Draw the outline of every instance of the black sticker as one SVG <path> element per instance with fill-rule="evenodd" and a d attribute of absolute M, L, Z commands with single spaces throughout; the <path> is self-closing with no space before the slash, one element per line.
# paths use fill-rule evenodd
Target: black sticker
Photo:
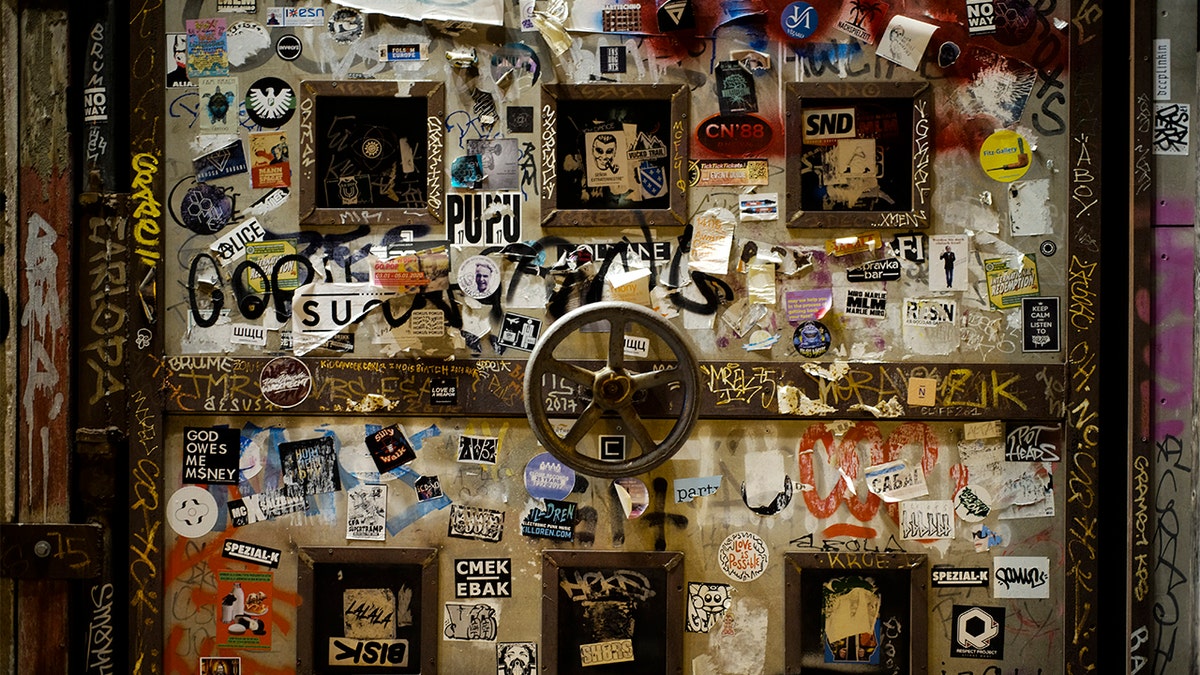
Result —
<path fill-rule="evenodd" d="M 971 658 L 997 660 L 1003 660 L 1003 648 L 1005 613 L 1006 608 L 952 605 L 952 625 L 951 656 L 958 658 Z"/>
<path fill-rule="evenodd" d="M 286 34 L 279 37 L 275 45 L 276 54 L 283 60 L 288 61 L 294 61 L 302 54 L 303 48 L 302 40 L 293 34 Z"/>
<path fill-rule="evenodd" d="M 544 499 L 545 509 L 535 507 L 529 512 L 521 523 L 521 531 L 522 535 L 538 538 L 545 538 L 566 541 L 572 540 L 574 526 L 576 522 L 576 503 L 572 502 L 549 499 Z"/>
<path fill-rule="evenodd" d="M 1045 240 L 1039 245 L 1039 250 L 1042 255 L 1048 257 L 1052 257 L 1057 251 L 1057 245 L 1052 240 Z"/>
<path fill-rule="evenodd" d="M 890 244 L 895 254 L 907 260 L 920 263 L 926 261 L 925 246 L 925 235 L 918 233 L 909 233 L 905 234 L 896 234 Z"/>
<path fill-rule="evenodd" d="M 1022 299 L 1023 335 L 1022 352 L 1060 352 L 1059 297 L 1028 297 Z"/>
<path fill-rule="evenodd" d="M 894 281 L 899 279 L 901 274 L 901 265 L 899 260 L 894 258 L 869 261 L 856 268 L 847 269 L 846 273 L 848 282 Z"/>
<path fill-rule="evenodd" d="M 1022 424 L 1010 427 L 1007 432 L 1005 448 L 1005 460 L 1016 462 L 1051 462 L 1060 461 L 1063 441 L 1063 423 L 1053 423 L 1051 424 Z"/>
<path fill-rule="evenodd" d="M 626 48 L 623 44 L 614 46 L 600 46 L 599 50 L 600 72 L 606 74 L 616 74 L 625 73 L 627 68 L 627 61 Z"/>
<path fill-rule="evenodd" d="M 503 558 L 471 558 L 467 559 L 455 559 L 455 598 L 499 598 L 512 596 L 511 581 L 511 559 Z"/>
<path fill-rule="evenodd" d="M 695 28 L 695 18 L 690 0 L 667 0 L 658 5 L 656 15 L 659 31 L 664 32 L 691 28 Z"/>
<path fill-rule="evenodd" d="M 738 61 L 725 61 L 717 64 L 716 74 L 717 78 L 717 89 L 721 115 L 731 115 L 758 112 L 755 83 L 752 76 Z"/>
<path fill-rule="evenodd" d="M 227 504 L 231 525 L 235 527 L 241 527 L 249 524 L 249 518 L 248 509 L 243 499 L 230 500 Z"/>
<path fill-rule="evenodd" d="M 366 445 L 380 473 L 385 473 L 397 467 L 410 462 L 416 459 L 416 455 L 411 443 L 397 425 L 392 425 L 376 432 L 366 438 Z"/>
<path fill-rule="evenodd" d="M 223 557 L 273 568 L 278 568 L 282 551 L 232 539 L 227 539 L 224 543 L 222 553 Z"/>
<path fill-rule="evenodd" d="M 990 582 L 990 568 L 968 568 L 934 567 L 931 573 L 932 587 L 987 587 Z"/>
<path fill-rule="evenodd" d="M 467 539 L 473 539 L 490 542 L 498 542 L 502 540 L 505 515 L 503 511 L 455 504 L 451 504 L 448 536 Z"/>
<path fill-rule="evenodd" d="M 623 435 L 599 435 L 599 458 L 603 461 L 624 461 L 626 457 L 626 437 Z"/>
<path fill-rule="evenodd" d="M 457 405 L 458 401 L 457 392 L 457 378 L 432 378 L 430 381 L 430 402 L 434 405 Z"/>
<path fill-rule="evenodd" d="M 423 476 L 414 482 L 413 486 L 417 493 L 418 501 L 427 501 L 439 498 L 444 494 L 440 485 L 440 479 L 436 476 Z"/>
<path fill-rule="evenodd" d="M 508 106 L 506 110 L 507 120 L 508 133 L 532 133 L 534 130 L 534 115 L 532 106 Z"/>
<path fill-rule="evenodd" d="M 532 351 L 536 345 L 542 326 L 542 321 L 532 317 L 508 313 L 503 316 L 503 324 L 497 341 L 500 345 L 524 351 Z"/>
<path fill-rule="evenodd" d="M 335 444 L 332 436 L 320 437 L 278 444 L 284 488 L 290 488 L 293 495 L 314 495 L 340 491 L 341 487 Z"/>
<path fill-rule="evenodd" d="M 186 484 L 218 484 L 233 485 L 238 483 L 241 437 L 238 429 L 228 428 L 204 428 L 184 427 L 184 462 L 182 482 Z"/>
<path fill-rule="evenodd" d="M 265 77 L 253 83 L 247 91 L 244 104 L 249 118 L 255 123 L 265 128 L 278 128 L 287 123 L 294 114 L 297 103 L 296 93 L 288 83 L 276 77 Z"/>
<path fill-rule="evenodd" d="M 800 323 L 795 330 L 793 341 L 795 349 L 799 354 L 808 358 L 815 358 L 824 354 L 828 349 L 831 343 L 831 334 L 827 327 L 819 321 L 810 320 Z"/>
<path fill-rule="evenodd" d="M 459 439 L 457 461 L 466 463 L 487 464 L 496 465 L 499 439 L 495 437 L 489 437 L 462 435 Z"/>

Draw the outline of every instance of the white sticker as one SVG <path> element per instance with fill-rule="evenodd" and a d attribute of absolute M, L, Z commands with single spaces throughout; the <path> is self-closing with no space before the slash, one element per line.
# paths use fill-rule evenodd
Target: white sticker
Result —
<path fill-rule="evenodd" d="M 878 495 L 884 502 L 897 502 L 927 495 L 928 491 L 923 470 L 920 464 L 908 465 L 902 459 L 869 467 L 864 471 L 869 492 Z"/>
<path fill-rule="evenodd" d="M 216 500 L 207 490 L 196 486 L 186 486 L 176 491 L 169 500 L 166 506 L 166 519 L 174 531 L 183 537 L 194 538 L 201 537 L 211 532 L 216 524 L 219 515 Z"/>
<path fill-rule="evenodd" d="M 644 358 L 649 356 L 649 339 L 635 336 L 625 335 L 623 352 L 625 356 L 641 357 Z"/>
<path fill-rule="evenodd" d="M 213 242 L 209 248 L 222 264 L 227 265 L 241 258 L 246 252 L 248 243 L 261 241 L 266 237 L 266 232 L 256 218 L 251 218 L 236 226 L 232 231 Z"/>
<path fill-rule="evenodd" d="M 953 539 L 955 534 L 954 524 L 955 520 L 953 500 L 916 500 L 900 502 L 900 517 L 901 539 L 905 540 L 926 539 Z"/>
<path fill-rule="evenodd" d="M 992 597 L 997 598 L 1049 598 L 1050 564 L 1048 557 L 1032 557 L 1010 556 L 993 558 L 993 575 Z"/>
<path fill-rule="evenodd" d="M 501 274 L 498 265 L 487 256 L 477 255 L 468 258 L 462 262 L 458 270 L 457 283 L 464 294 L 473 299 L 480 300 L 487 298 L 494 294 L 501 284 Z"/>
<path fill-rule="evenodd" d="M 347 490 L 347 505 L 346 538 L 352 540 L 385 541 L 387 485 L 379 485 L 359 484 Z"/>
<path fill-rule="evenodd" d="M 730 535 L 722 542 L 718 552 L 719 564 L 723 572 L 733 580 L 745 582 L 752 581 L 762 575 L 768 565 L 769 553 L 765 540 L 755 534 L 744 530 Z"/>

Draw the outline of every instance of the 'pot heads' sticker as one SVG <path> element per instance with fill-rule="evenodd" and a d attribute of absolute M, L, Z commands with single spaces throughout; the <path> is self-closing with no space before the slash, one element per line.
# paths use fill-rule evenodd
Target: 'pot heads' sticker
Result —
<path fill-rule="evenodd" d="M 281 408 L 292 408 L 303 402 L 310 393 L 312 386 L 312 378 L 308 367 L 299 359 L 292 357 L 280 357 L 270 361 L 264 366 L 260 376 L 260 388 L 265 399 Z"/>
<path fill-rule="evenodd" d="M 575 471 L 560 462 L 548 453 L 541 453 L 530 460 L 525 469 L 524 479 L 527 490 L 533 498 L 541 500 L 549 499 L 560 500 L 568 496 L 574 488 L 576 478 Z"/>
<path fill-rule="evenodd" d="M 804 321 L 798 325 L 794 333 L 793 343 L 798 353 L 806 358 L 815 358 L 824 354 L 828 349 L 831 343 L 831 334 L 827 327 L 819 321 Z"/>
<path fill-rule="evenodd" d="M 184 537 L 193 538 L 201 537 L 211 532 L 217 521 L 219 514 L 215 498 L 205 489 L 194 486 L 186 486 L 176 491 L 168 501 L 165 512 L 167 521 L 175 532 Z"/>
<path fill-rule="evenodd" d="M 723 572 L 733 580 L 747 582 L 758 578 L 766 569 L 769 558 L 769 552 L 765 541 L 753 532 L 741 531 L 729 535 L 722 543 L 718 552 L 719 564 Z"/>

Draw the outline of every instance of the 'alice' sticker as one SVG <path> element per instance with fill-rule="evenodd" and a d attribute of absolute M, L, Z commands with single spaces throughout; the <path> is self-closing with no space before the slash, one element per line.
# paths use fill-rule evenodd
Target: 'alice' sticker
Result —
<path fill-rule="evenodd" d="M 1023 177 L 1032 164 L 1031 149 L 1023 137 L 1015 131 L 1007 130 L 1000 130 L 995 132 L 984 141 L 980 150 L 980 163 L 987 176 L 1002 182 L 1012 182 Z"/>
<path fill-rule="evenodd" d="M 764 540 L 756 534 L 744 530 L 730 535 L 722 542 L 718 552 L 720 567 L 725 574 L 735 581 L 748 582 L 758 578 L 766 569 L 769 559 L 769 552 Z"/>
<path fill-rule="evenodd" d="M 194 538 L 201 537 L 213 530 L 218 518 L 218 510 L 216 500 L 207 490 L 194 486 L 186 486 L 176 491 L 168 501 L 166 508 L 166 519 L 174 531 L 183 537 Z"/>
<path fill-rule="evenodd" d="M 827 327 L 819 321 L 806 321 L 799 324 L 795 331 L 793 340 L 795 348 L 800 355 L 809 358 L 815 358 L 824 354 L 828 349 L 831 343 L 831 334 Z"/>

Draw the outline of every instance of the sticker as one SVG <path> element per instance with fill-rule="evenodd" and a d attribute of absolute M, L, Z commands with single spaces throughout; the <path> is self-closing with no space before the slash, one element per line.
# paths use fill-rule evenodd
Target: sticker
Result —
<path fill-rule="evenodd" d="M 239 468 L 241 437 L 239 430 L 231 428 L 207 428 L 185 427 L 183 455 L 184 464 L 182 482 L 186 484 L 214 484 L 237 485 L 239 478 Z"/>
<path fill-rule="evenodd" d="M 870 318 L 885 318 L 887 305 L 887 291 L 860 290 L 847 288 L 845 296 L 844 307 L 844 314 L 850 316 L 858 316 Z"/>
<path fill-rule="evenodd" d="M 291 490 L 293 494 L 314 495 L 341 491 L 340 473 L 338 469 L 336 448 L 333 436 L 321 436 L 321 437 L 281 443 L 278 447 L 284 487 Z"/>
<path fill-rule="evenodd" d="M 309 7 L 296 7 L 274 8 L 269 9 L 266 25 L 271 26 L 320 26 L 325 24 L 325 9 L 321 7 Z"/>
<path fill-rule="evenodd" d="M 695 16 L 692 7 L 691 0 L 665 0 L 658 4 L 656 15 L 659 32 L 668 32 L 678 30 L 695 28 Z"/>
<path fill-rule="evenodd" d="M 930 40 L 937 29 L 936 25 L 898 14 L 892 17 L 880 39 L 876 52 L 877 56 L 886 59 L 912 71 L 919 70 L 923 55 Z"/>
<path fill-rule="evenodd" d="M 381 44 L 378 48 L 378 60 L 381 62 L 412 62 L 425 60 L 420 44 Z"/>
<path fill-rule="evenodd" d="M 827 327 L 819 321 L 804 321 L 798 325 L 794 333 L 793 340 L 794 347 L 799 354 L 807 358 L 815 358 L 824 354 L 828 349 L 831 343 L 831 334 Z"/>
<path fill-rule="evenodd" d="M 370 284 L 406 294 L 441 291 L 449 289 L 450 259 L 447 247 L 443 245 L 414 251 L 407 247 L 388 252 L 386 259 L 376 259 L 370 267 Z M 422 329 L 416 324 L 422 320 L 416 316 L 418 312 L 437 312 L 441 318 L 441 309 L 413 310 L 410 320 L 409 330 L 417 337 L 440 337 L 444 332 L 443 325 L 427 325 L 426 330 L 437 331 L 437 335 L 424 335 Z M 429 322 L 433 321 L 433 314 L 427 314 Z"/>
<path fill-rule="evenodd" d="M 893 236 L 892 240 L 889 244 L 894 254 L 912 262 L 923 263 L 926 259 L 925 235 L 921 233 L 912 232 L 914 233 L 897 234 Z"/>
<path fill-rule="evenodd" d="M 450 512 L 448 536 L 466 539 L 472 539 L 490 542 L 498 542 L 502 540 L 505 512 L 485 508 L 462 505 L 453 502 Z"/>
<path fill-rule="evenodd" d="M 901 273 L 901 265 L 899 260 L 894 258 L 869 261 L 857 267 L 847 269 L 846 276 L 848 281 L 854 283 L 881 281 L 892 281 L 899 280 Z"/>
<path fill-rule="evenodd" d="M 413 487 L 417 493 L 418 501 L 429 501 L 442 497 L 444 493 L 440 485 L 440 479 L 436 476 L 422 476 L 413 483 Z"/>
<path fill-rule="evenodd" d="M 508 106 L 506 110 L 507 127 L 508 133 L 532 133 L 534 129 L 534 115 L 532 106 Z"/>
<path fill-rule="evenodd" d="M 236 174 L 245 173 L 248 169 L 242 142 L 239 138 L 226 145 L 193 159 L 192 162 L 195 179 L 202 184 L 212 180 Z M 189 207 L 187 194 L 185 195 L 183 207 L 186 211 Z M 196 203 L 200 208 L 204 208 L 204 199 L 198 199 Z M 201 186 L 195 186 L 189 189 L 188 194 L 196 190 L 202 190 Z M 221 189 L 210 185 L 211 190 Z M 188 217 L 184 216 L 185 224 Z M 230 216 L 233 210 L 230 206 Z M 225 223 L 229 222 L 226 216 Z"/>
<path fill-rule="evenodd" d="M 212 531 L 216 524 L 219 516 L 216 500 L 206 489 L 194 486 L 186 486 L 173 493 L 167 503 L 165 511 L 167 520 L 176 533 L 184 537 L 193 538 L 201 537 Z"/>
<path fill-rule="evenodd" d="M 497 461 L 499 438 L 463 435 L 459 437 L 457 456 L 457 461 L 463 463 L 484 464 L 495 465 Z"/>
<path fill-rule="evenodd" d="M 392 425 L 367 436 L 365 440 L 367 448 L 380 474 L 386 473 L 397 467 L 408 463 L 416 459 L 416 455 L 411 443 L 398 425 Z"/>
<path fill-rule="evenodd" d="M 489 598 L 512 597 L 512 589 L 511 558 L 471 558 L 469 559 L 455 559 L 454 564 L 455 598 Z"/>
<path fill-rule="evenodd" d="M 911 377 L 908 382 L 907 401 L 909 405 L 926 406 L 931 406 L 936 405 L 937 379 L 933 378 L 927 378 Z"/>
<path fill-rule="evenodd" d="M 722 208 L 713 208 L 705 211 L 694 217 L 692 247 L 688 263 L 688 270 L 710 274 L 721 275 L 728 273 L 730 256 L 732 249 L 736 220 L 729 210 Z"/>
<path fill-rule="evenodd" d="M 1005 435 L 1005 427 L 1002 421 L 997 420 L 988 422 L 966 423 L 963 426 L 963 439 L 967 441 L 990 438 L 998 438 Z"/>
<path fill-rule="evenodd" d="M 971 658 L 997 660 L 1003 660 L 1005 607 L 985 607 L 952 605 L 952 618 L 951 656 L 958 658 Z"/>
<path fill-rule="evenodd" d="M 973 485 L 965 485 L 954 496 L 955 512 L 959 519 L 965 522 L 980 522 L 991 512 L 990 504 L 992 500 L 990 493 L 983 486 Z"/>
<path fill-rule="evenodd" d="M 347 489 L 346 540 L 385 541 L 387 490 L 386 485 L 359 484 Z"/>
<path fill-rule="evenodd" d="M 990 585 L 990 568 L 968 568 L 934 567 L 931 572 L 931 583 L 934 588 L 947 587 L 986 587 Z"/>
<path fill-rule="evenodd" d="M 798 325 L 803 322 L 810 320 L 823 318 L 832 306 L 832 290 L 827 288 L 819 289 L 805 289 L 786 292 L 784 296 L 786 316 L 790 325 Z"/>
<path fill-rule="evenodd" d="M 303 44 L 299 37 L 293 34 L 284 34 L 278 38 L 275 44 L 275 50 L 278 57 L 283 60 L 289 62 L 294 61 L 300 57 L 303 51 Z"/>
<path fill-rule="evenodd" d="M 802 111 L 802 143 L 807 144 L 816 144 L 837 139 L 852 139 L 856 138 L 855 108 L 807 108 Z"/>
<path fill-rule="evenodd" d="M 297 99 L 294 89 L 284 80 L 274 77 L 265 77 L 254 82 L 247 91 L 244 102 L 247 114 L 254 123 L 266 128 L 278 128 L 287 123 L 292 117 L 296 109 Z"/>
<path fill-rule="evenodd" d="M 585 667 L 634 661 L 634 653 L 631 639 L 626 638 L 602 642 L 583 644 L 579 645 L 581 665 Z"/>
<path fill-rule="evenodd" d="M 984 269 L 990 303 L 994 309 L 1008 309 L 1018 307 L 1022 298 L 1039 295 L 1040 290 L 1036 258 L 1031 254 L 1027 254 L 1022 257 L 1019 269 L 1013 266 L 1014 261 L 1010 258 L 989 258 L 984 260 Z"/>
<path fill-rule="evenodd" d="M 226 20 L 222 18 L 204 18 L 185 21 L 187 40 L 187 74 L 190 80 L 194 82 L 199 78 L 208 78 L 228 75 L 229 71 L 228 51 L 226 33 Z"/>
<path fill-rule="evenodd" d="M 769 122 L 763 118 L 752 114 L 734 112 L 715 115 L 705 120 L 698 125 L 696 133 L 698 142 L 704 147 L 719 155 L 742 156 L 755 154 L 770 145 L 774 132 Z M 739 64 L 734 63 L 734 67 L 744 71 Z M 743 95 L 754 95 L 752 91 Z"/>
<path fill-rule="evenodd" d="M 883 23 L 889 14 L 890 5 L 880 0 L 852 0 L 843 2 L 839 15 L 835 23 L 835 28 L 855 39 L 867 44 L 876 44 L 884 25 Z"/>
<path fill-rule="evenodd" d="M 458 405 L 457 388 L 457 378 L 434 378 L 430 380 L 430 403 L 433 405 Z"/>
<path fill-rule="evenodd" d="M 238 77 L 207 77 L 199 80 L 198 90 L 201 108 L 199 112 L 200 129 L 204 131 L 230 133 L 236 133 L 238 129 L 238 110 L 237 101 Z"/>
<path fill-rule="evenodd" d="M 551 499 L 544 499 L 545 508 L 533 507 L 521 522 L 521 534 L 526 536 L 564 541 L 572 541 L 576 519 L 576 503 Z"/>
<path fill-rule="evenodd" d="M 491 139 L 467 139 L 466 144 L 467 154 L 479 156 L 483 175 L 480 187 L 484 189 L 497 190 L 517 190 L 520 186 L 521 173 L 520 169 L 521 153 L 518 141 L 514 138 L 495 138 Z M 485 214 L 485 220 L 491 220 L 495 214 Z M 494 206 L 495 198 L 489 200 Z M 496 210 L 503 210 L 502 206 Z"/>
<path fill-rule="evenodd" d="M 458 269 L 457 283 L 466 296 L 479 300 L 486 299 L 496 292 L 501 283 L 499 266 L 487 256 L 472 256 L 463 261 Z"/>
<path fill-rule="evenodd" d="M 271 599 L 273 592 L 273 572 L 217 571 L 216 597 L 221 598 L 219 610 L 217 614 L 217 649 L 269 650 L 271 646 L 271 619 L 267 616 L 271 610 Z"/>
<path fill-rule="evenodd" d="M 968 30 L 970 35 L 988 35 L 996 32 L 996 18 L 993 0 L 966 0 L 966 10 Z"/>
<path fill-rule="evenodd" d="M 484 177 L 481 156 L 473 154 L 469 154 L 464 156 L 455 158 L 452 163 L 450 171 L 451 179 L 451 187 L 474 190 L 480 187 Z"/>
<path fill-rule="evenodd" d="M 1153 40 L 1154 66 L 1153 89 L 1154 93 L 1153 97 L 1155 101 L 1170 101 L 1172 89 L 1171 68 L 1171 40 L 1167 38 L 1158 38 Z"/>
<path fill-rule="evenodd" d="M 755 85 L 752 75 L 737 61 L 723 61 L 718 63 L 716 68 L 717 90 L 720 113 L 722 117 L 758 112 L 758 106 Z"/>
<path fill-rule="evenodd" d="M 443 634 L 446 640 L 479 641 L 495 641 L 497 633 L 498 611 L 496 607 L 483 603 L 471 604 L 445 603 L 445 617 Z"/>
<path fill-rule="evenodd" d="M 941 44 L 938 50 L 938 57 L 937 61 L 940 68 L 947 69 L 955 64 L 961 54 L 962 50 L 956 43 L 947 41 Z"/>
<path fill-rule="evenodd" d="M 345 637 L 330 637 L 328 646 L 329 666 L 356 666 L 404 668 L 408 666 L 409 656 L 409 640 L 385 638 L 367 640 Z"/>
<path fill-rule="evenodd" d="M 281 558 L 281 551 L 267 547 L 231 539 L 226 539 L 223 544 L 222 557 L 265 566 L 271 568 L 277 568 Z"/>
<path fill-rule="evenodd" d="M 746 531 L 741 531 L 729 535 L 722 543 L 718 551 L 718 560 L 720 567 L 725 574 L 735 581 L 747 582 L 757 579 L 766 569 L 769 558 L 769 552 L 765 541 L 756 534 Z"/>
<path fill-rule="evenodd" d="M 781 26 L 788 37 L 795 39 L 805 39 L 811 36 L 816 30 L 819 24 L 819 17 L 815 8 L 806 2 L 796 1 L 786 6 L 781 14 Z"/>
<path fill-rule="evenodd" d="M 869 492 L 879 496 L 883 501 L 892 503 L 924 496 L 928 494 L 923 467 L 919 464 L 908 465 L 904 460 L 896 460 L 867 467 L 865 471 L 865 480 Z"/>
<path fill-rule="evenodd" d="M 674 499 L 676 503 L 690 502 L 699 497 L 709 496 L 716 493 L 720 487 L 722 476 L 688 478 L 680 478 L 674 479 L 673 484 Z"/>
<path fill-rule="evenodd" d="M 642 32 L 641 9 L 641 4 L 608 4 L 601 8 L 602 31 L 606 33 L 635 32 Z"/>
<path fill-rule="evenodd" d="M 699 160 L 691 163 L 689 171 L 689 186 L 694 187 L 735 186 L 764 186 L 768 184 L 769 166 L 767 159 L 743 159 L 741 160 Z"/>
<path fill-rule="evenodd" d="M 200 675 L 242 675 L 241 664 L 240 657 L 200 657 Z"/>
<path fill-rule="evenodd" d="M 195 86 L 189 77 L 187 66 L 187 33 L 166 33 L 167 52 L 174 57 L 167 61 L 166 87 L 188 87 Z"/>
<path fill-rule="evenodd" d="M 530 76 L 532 80 L 530 84 L 536 84 L 540 76 L 540 60 L 535 50 L 525 44 L 517 42 L 510 42 L 496 49 L 490 60 L 490 72 L 494 81 L 499 82 L 504 81 L 506 77 L 512 77 L 511 73 L 520 73 Z"/>
<path fill-rule="evenodd" d="M 1190 104 L 1182 103 L 1154 103 L 1153 154 L 1177 156 L 1190 154 Z"/>
<path fill-rule="evenodd" d="M 1004 454 L 1005 461 L 1014 462 L 1053 462 L 1060 461 L 1063 442 L 1063 427 L 1061 423 L 1051 424 L 1022 424 L 1011 427 L 1007 433 Z"/>
<path fill-rule="evenodd" d="M 1050 234 L 1052 230 L 1049 204 L 1050 200 L 1050 178 L 1016 182 L 1008 186 L 1008 222 L 1013 236 L 1033 236 Z"/>
<path fill-rule="evenodd" d="M 624 477 L 614 481 L 612 485 L 627 519 L 636 519 L 644 513 L 649 504 L 649 491 L 644 482 L 635 477 Z"/>
<path fill-rule="evenodd" d="M 286 134 L 281 132 L 265 132 L 249 134 L 250 156 L 251 187 L 255 189 L 286 188 L 291 186 L 291 172 L 289 158 L 289 150 Z"/>
<path fill-rule="evenodd" d="M 627 447 L 626 437 L 623 435 L 600 435 L 598 438 L 599 451 L 598 458 L 604 461 L 624 461 L 626 457 Z"/>
<path fill-rule="evenodd" d="M 931 298 L 906 298 L 904 309 L 904 324 L 909 326 L 930 327 L 955 323 L 957 312 L 957 301 Z"/>
<path fill-rule="evenodd" d="M 1051 240 L 1043 240 L 1039 247 L 1039 252 L 1046 257 L 1052 257 L 1057 251 L 1057 246 L 1055 242 Z"/>
<path fill-rule="evenodd" d="M 446 195 L 446 219 L 448 229 L 456 245 L 501 245 L 520 242 L 521 238 L 521 192 L 491 192 L 466 194 L 452 193 Z"/>
<path fill-rule="evenodd" d="M 334 40 L 341 43 L 351 43 L 361 37 L 364 27 L 364 19 L 362 14 L 354 9 L 343 8 L 335 11 L 330 18 L 328 24 L 328 32 Z"/>
<path fill-rule="evenodd" d="M 1032 164 L 1031 150 L 1023 137 L 1015 131 L 1007 130 L 998 130 L 985 139 L 980 150 L 980 164 L 987 175 L 995 180 L 1002 182 L 1012 182 L 1024 176 Z"/>
<path fill-rule="evenodd" d="M 285 356 L 276 358 L 268 362 L 263 368 L 260 375 L 260 387 L 263 397 L 275 406 L 282 408 L 292 408 L 303 402 L 310 393 L 312 386 L 312 378 L 308 367 L 300 359 Z"/>
<path fill-rule="evenodd" d="M 992 597 L 997 599 L 1006 598 L 1049 598 L 1050 562 L 1049 557 L 1019 556 L 993 558 L 993 576 Z"/>
<path fill-rule="evenodd" d="M 497 675 L 528 675 L 539 672 L 537 657 L 537 645 L 533 642 L 502 642 L 497 644 Z"/>
<path fill-rule="evenodd" d="M 858 235 L 850 236 L 827 240 L 825 245 L 826 253 L 833 256 L 840 257 L 854 254 L 874 252 L 880 250 L 883 245 L 881 236 L 877 233 L 869 233 Z"/>
<path fill-rule="evenodd" d="M 236 528 L 303 510 L 307 507 L 307 497 L 290 488 L 258 493 L 227 502 L 231 522 Z"/>
<path fill-rule="evenodd" d="M 209 249 L 218 259 L 222 264 L 227 266 L 239 259 L 246 253 L 248 243 L 260 241 L 266 236 L 266 231 L 256 218 L 250 218 L 242 223 L 225 235 L 210 244 Z"/>
<path fill-rule="evenodd" d="M 510 313 L 504 313 L 502 324 L 497 340 L 497 344 L 503 347 L 509 347 L 523 351 L 532 351 L 536 345 L 542 326 L 542 321 L 532 317 Z"/>
<path fill-rule="evenodd" d="M 770 516 L 777 514 L 789 505 L 794 491 L 794 487 L 790 476 L 783 474 L 783 489 L 779 491 L 767 502 L 760 497 L 755 498 L 755 504 L 751 503 L 747 490 L 747 483 L 743 482 L 741 486 L 741 498 L 746 507 L 757 515 Z M 753 490 L 755 482 L 760 483 L 757 487 L 761 490 L 766 481 L 751 481 Z M 774 472 L 770 478 L 777 476 L 780 472 Z"/>
<path fill-rule="evenodd" d="M 988 552 L 992 546 L 998 547 L 1003 544 L 1002 538 L 999 533 L 993 531 L 985 525 L 981 524 L 972 526 L 972 541 L 973 547 L 976 553 Z"/>
<path fill-rule="evenodd" d="M 627 48 L 623 45 L 610 46 L 602 45 L 598 47 L 599 53 L 600 72 L 604 74 L 618 74 L 625 73 L 627 69 Z"/>
<path fill-rule="evenodd" d="M 752 194 L 739 195 L 739 220 L 743 222 L 752 221 L 773 221 L 779 218 L 779 202 L 778 193 L 754 193 Z"/>
<path fill-rule="evenodd" d="M 955 534 L 954 525 L 954 504 L 952 500 L 908 500 L 900 502 L 900 527 L 902 540 L 927 539 L 953 539 Z"/>
<path fill-rule="evenodd" d="M 708 633 L 713 628 L 723 623 L 726 613 L 731 608 L 731 588 L 730 584 L 689 582 L 687 593 L 687 613 L 685 631 L 693 633 Z"/>
<path fill-rule="evenodd" d="M 969 252 L 967 235 L 934 235 L 929 237 L 929 248 L 932 256 L 936 256 L 937 262 L 931 262 L 928 282 L 930 291 L 967 291 L 969 287 L 965 265 L 969 257 Z"/>

